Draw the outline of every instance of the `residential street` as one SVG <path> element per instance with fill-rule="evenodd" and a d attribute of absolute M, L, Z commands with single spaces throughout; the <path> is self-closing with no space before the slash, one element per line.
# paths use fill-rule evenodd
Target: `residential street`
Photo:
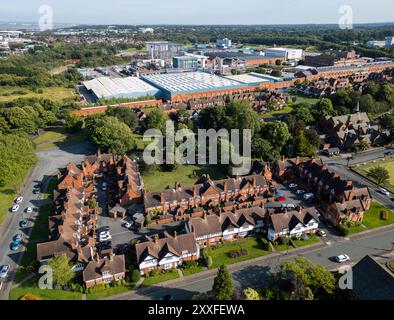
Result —
<path fill-rule="evenodd" d="M 24 236 L 24 241 L 28 241 L 28 237 L 32 229 L 39 206 L 46 202 L 41 199 L 43 194 L 34 195 L 33 192 L 34 187 L 38 182 L 42 182 L 44 187 L 49 177 L 57 172 L 59 168 L 63 168 L 68 162 L 81 162 L 87 152 L 93 151 L 89 143 L 84 142 L 67 147 L 59 148 L 43 151 L 37 153 L 39 159 L 37 164 L 32 171 L 30 176 L 26 181 L 23 194 L 23 200 L 17 213 L 9 213 L 4 222 L 0 227 L 0 265 L 9 264 L 11 268 L 7 278 L 4 280 L 4 285 L 0 292 L 0 300 L 7 300 L 12 286 L 12 282 L 15 274 L 17 265 L 22 257 L 25 248 L 22 244 L 18 251 L 14 252 L 10 250 L 10 245 L 14 237 L 17 233 L 23 232 Z M 28 225 L 26 229 L 21 230 L 19 222 L 23 219 L 28 219 Z M 28 215 L 24 211 L 29 206 L 34 208 L 33 213 Z M 13 205 L 10 202 L 10 207 Z"/>
<path fill-rule="evenodd" d="M 331 240 L 330 242 L 307 248 L 295 249 L 300 251 L 295 253 L 290 251 L 288 255 L 284 253 L 276 253 L 260 258 L 260 262 L 252 261 L 248 261 L 228 267 L 232 273 L 235 284 L 238 288 L 257 287 L 261 286 L 266 282 L 268 272 L 274 269 L 282 262 L 293 258 L 299 255 L 307 258 L 314 262 L 324 266 L 331 270 L 336 270 L 340 265 L 330 259 L 338 254 L 348 254 L 351 259 L 351 266 L 368 254 L 380 257 L 384 260 L 383 254 L 391 255 L 394 243 L 394 225 L 384 230 L 376 231 L 367 234 L 354 236 L 352 239 Z M 211 270 L 185 278 L 174 280 L 167 283 L 145 288 L 141 288 L 115 297 L 107 298 L 113 300 L 124 300 L 159 299 L 165 295 L 171 294 L 176 299 L 180 300 L 185 299 L 189 299 L 195 294 L 208 291 L 212 289 L 214 279 L 216 275 L 216 270 Z"/>

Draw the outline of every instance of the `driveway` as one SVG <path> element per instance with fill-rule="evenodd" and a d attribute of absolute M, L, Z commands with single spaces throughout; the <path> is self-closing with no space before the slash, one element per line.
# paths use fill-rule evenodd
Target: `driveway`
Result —
<path fill-rule="evenodd" d="M 78 144 L 37 152 L 38 162 L 31 172 L 25 183 L 24 190 L 22 195 L 24 199 L 20 205 L 20 210 L 16 213 L 9 213 L 4 222 L 0 227 L 0 265 L 7 264 L 11 265 L 10 272 L 7 278 L 3 280 L 4 284 L 0 292 L 0 300 L 8 300 L 9 293 L 17 268 L 23 255 L 24 248 L 23 244 L 17 252 L 11 252 L 10 245 L 16 233 L 24 233 L 25 241 L 27 241 L 30 233 L 35 221 L 39 206 L 43 205 L 47 202 L 42 199 L 42 194 L 34 195 L 33 192 L 34 187 L 38 182 L 42 182 L 44 187 L 51 176 L 57 173 L 60 168 L 64 168 L 69 162 L 74 162 L 79 163 L 84 159 L 85 155 L 93 153 L 94 149 L 89 142 L 83 142 Z M 27 228 L 21 230 L 19 226 L 21 219 L 27 219 L 29 223 Z M 34 212 L 30 214 L 22 213 L 28 207 L 32 207 Z M 10 202 L 10 207 L 13 205 Z"/>

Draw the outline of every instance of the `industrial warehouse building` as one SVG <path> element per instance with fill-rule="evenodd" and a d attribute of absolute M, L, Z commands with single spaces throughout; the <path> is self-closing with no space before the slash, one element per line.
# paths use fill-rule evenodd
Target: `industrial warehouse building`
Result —
<path fill-rule="evenodd" d="M 196 97 L 208 93 L 215 93 L 222 94 L 227 92 L 229 93 L 247 87 L 248 85 L 232 79 L 222 77 L 212 74 L 201 72 L 186 72 L 182 73 L 146 75 L 141 76 L 142 79 L 156 87 L 160 90 L 164 99 L 173 101 L 178 100 L 182 100 L 183 95 L 184 96 Z"/>
<path fill-rule="evenodd" d="M 91 94 L 97 99 L 127 98 L 139 98 L 145 96 L 159 96 L 159 90 L 151 85 L 147 83 L 136 77 L 117 78 L 105 77 L 100 77 L 89 81 L 86 81 L 82 83 L 86 90 Z"/>

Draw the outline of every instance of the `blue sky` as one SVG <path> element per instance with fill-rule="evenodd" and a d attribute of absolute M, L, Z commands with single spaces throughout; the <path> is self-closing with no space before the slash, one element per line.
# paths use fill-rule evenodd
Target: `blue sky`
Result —
<path fill-rule="evenodd" d="M 352 6 L 354 17 L 354 23 L 387 22 L 394 22 L 394 9 L 393 0 L 272 0 L 0 0 L 0 21 L 23 21 L 34 22 L 39 20 L 38 8 L 43 5 L 53 6 L 55 23 L 84 23 L 107 24 L 287 24 L 310 23 L 338 23 L 340 15 L 338 11 L 341 5 L 348 5 Z"/>

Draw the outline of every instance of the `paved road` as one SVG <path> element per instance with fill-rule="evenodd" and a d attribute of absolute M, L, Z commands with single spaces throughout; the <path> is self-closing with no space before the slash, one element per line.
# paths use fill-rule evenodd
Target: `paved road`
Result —
<path fill-rule="evenodd" d="M 353 265 L 361 259 L 367 254 L 386 259 L 388 258 L 382 255 L 392 256 L 392 252 L 394 240 L 394 228 L 392 227 L 384 231 L 380 230 L 371 234 L 360 236 L 356 236 L 350 239 L 338 238 L 314 247 L 304 248 L 302 252 L 292 253 L 291 250 L 287 256 L 285 253 L 275 254 L 265 257 L 259 262 L 247 262 L 240 267 L 228 266 L 233 276 L 235 286 L 240 289 L 263 286 L 266 282 L 268 273 L 273 270 L 281 263 L 286 260 L 292 260 L 298 255 L 303 256 L 318 264 L 325 266 L 330 270 L 337 270 L 340 265 L 332 261 L 332 257 L 345 253 L 349 255 L 351 259 L 349 265 Z M 175 299 L 182 300 L 187 300 L 192 298 L 195 294 L 208 291 L 212 289 L 214 279 L 216 275 L 216 270 L 210 270 L 210 271 L 170 282 L 165 284 L 139 289 L 116 297 L 108 298 L 115 300 L 155 300 L 168 294 L 173 295 Z"/>
<path fill-rule="evenodd" d="M 0 292 L 0 300 L 4 300 L 8 299 L 9 293 L 16 270 L 25 249 L 22 244 L 18 251 L 12 252 L 10 248 L 10 244 L 17 233 L 24 233 L 24 241 L 27 241 L 36 217 L 39 206 L 46 202 L 41 199 L 43 195 L 33 195 L 34 186 L 39 182 L 45 183 L 51 175 L 57 172 L 59 168 L 63 168 L 68 162 L 81 162 L 86 154 L 93 151 L 89 143 L 85 142 L 68 147 L 56 148 L 51 150 L 41 151 L 37 153 L 39 160 L 25 184 L 22 196 L 24 198 L 17 213 L 9 213 L 4 222 L 0 227 L 0 265 L 9 264 L 11 268 L 9 275 L 4 281 L 3 287 Z M 19 225 L 22 218 L 29 221 L 27 228 L 21 230 Z M 33 207 L 35 211 L 29 215 L 23 212 L 28 207 Z"/>

